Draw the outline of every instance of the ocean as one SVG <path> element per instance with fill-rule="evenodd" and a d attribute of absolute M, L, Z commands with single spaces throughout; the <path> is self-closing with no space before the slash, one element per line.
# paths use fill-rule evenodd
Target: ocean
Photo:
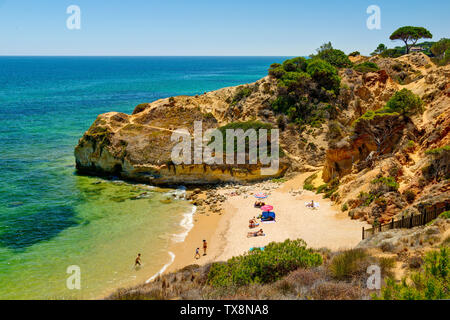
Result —
<path fill-rule="evenodd" d="M 182 241 L 192 224 L 193 207 L 184 200 L 175 198 L 172 202 L 165 201 L 174 193 L 178 196 L 185 191 L 181 185 L 178 189 L 161 189 L 151 186 L 77 175 L 75 171 L 73 151 L 79 139 L 100 113 L 112 111 L 131 113 L 136 105 L 175 95 L 194 95 L 224 87 L 253 82 L 266 75 L 270 64 L 284 61 L 284 57 L 0 57 L 0 299 L 88 299 L 99 298 L 117 288 L 129 286 L 147 279 L 169 264 L 174 259 L 168 248 L 175 241 Z M 142 253 L 142 268 L 134 269 L 134 263 L 137 253 Z M 79 279 L 80 289 L 74 288 L 74 275 Z M 72 266 L 80 272 L 72 273 Z"/>

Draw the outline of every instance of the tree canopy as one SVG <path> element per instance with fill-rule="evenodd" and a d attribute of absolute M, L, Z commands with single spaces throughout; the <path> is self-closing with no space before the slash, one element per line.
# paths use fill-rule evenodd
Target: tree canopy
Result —
<path fill-rule="evenodd" d="M 407 55 L 410 51 L 410 48 L 416 44 L 419 39 L 426 38 L 432 38 L 432 34 L 427 29 L 422 27 L 405 26 L 398 29 L 391 34 L 390 40 L 401 40 L 405 43 L 406 47 L 406 51 Z"/>
<path fill-rule="evenodd" d="M 377 48 L 370 54 L 372 55 L 380 54 L 382 53 L 388 49 L 385 45 L 381 43 L 382 44 L 379 44 Z"/>

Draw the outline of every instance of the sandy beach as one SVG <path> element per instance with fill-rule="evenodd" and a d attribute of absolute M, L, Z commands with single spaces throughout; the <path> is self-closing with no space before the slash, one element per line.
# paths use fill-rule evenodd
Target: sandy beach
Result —
<path fill-rule="evenodd" d="M 245 188 L 239 195 L 235 195 L 233 187 L 219 189 L 218 193 L 226 196 L 227 200 L 223 203 L 223 209 L 220 214 L 207 211 L 202 214 L 194 214 L 194 225 L 183 243 L 174 244 L 171 250 L 175 255 L 175 261 L 167 268 L 166 272 L 174 271 L 190 264 L 204 264 L 215 261 L 223 261 L 246 252 L 253 247 L 262 247 L 273 241 L 279 242 L 289 239 L 303 239 L 311 248 L 319 248 L 324 247 L 334 250 L 355 247 L 361 240 L 361 230 L 363 226 L 368 227 L 367 223 L 350 219 L 347 214 L 342 212 L 328 199 L 323 199 L 322 195 L 306 190 L 302 190 L 303 182 L 311 173 L 300 174 L 276 187 L 266 187 L 267 183 L 256 184 Z M 249 229 L 249 219 L 259 215 L 261 210 L 253 207 L 255 200 L 253 194 L 260 191 L 270 194 L 264 203 L 272 205 L 276 214 L 276 223 L 260 224 L 256 229 Z M 206 256 L 201 255 L 201 259 L 195 259 L 195 250 L 198 246 L 202 254 L 202 239 L 208 240 L 208 250 Z M 247 238 L 247 232 L 259 230 L 261 227 L 264 231 L 265 236 Z M 319 203 L 319 207 L 315 210 L 305 207 L 305 202 L 312 201 Z"/>

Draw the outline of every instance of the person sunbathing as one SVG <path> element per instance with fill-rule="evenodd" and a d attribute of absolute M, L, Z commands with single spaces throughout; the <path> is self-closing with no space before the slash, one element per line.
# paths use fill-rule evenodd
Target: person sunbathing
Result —
<path fill-rule="evenodd" d="M 265 205 L 265 203 L 260 201 L 256 201 L 254 205 L 254 207 L 259 208 Z"/>
<path fill-rule="evenodd" d="M 312 199 L 310 204 L 309 202 L 306 206 L 309 207 L 314 208 L 314 202 Z"/>
<path fill-rule="evenodd" d="M 253 232 L 249 232 L 247 236 L 248 237 L 252 237 L 263 236 L 264 234 L 263 229 L 258 230 L 260 231 Z"/>

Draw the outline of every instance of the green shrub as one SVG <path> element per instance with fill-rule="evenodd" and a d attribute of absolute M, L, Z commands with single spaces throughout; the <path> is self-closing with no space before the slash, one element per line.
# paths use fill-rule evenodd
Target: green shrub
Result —
<path fill-rule="evenodd" d="M 362 268 L 360 262 L 364 261 L 368 254 L 362 249 L 351 249 L 343 252 L 339 254 L 333 258 L 330 264 L 329 269 L 333 277 L 339 280 L 352 277 L 351 276 Z"/>
<path fill-rule="evenodd" d="M 315 191 L 315 189 L 316 189 L 312 183 L 317 177 L 317 173 L 314 173 L 314 174 L 305 179 L 303 187 L 303 189 L 311 191 Z"/>
<path fill-rule="evenodd" d="M 442 213 L 441 212 L 440 217 L 441 217 L 445 219 L 450 219 L 450 211 L 446 211 Z"/>
<path fill-rule="evenodd" d="M 263 251 L 257 250 L 230 259 L 225 263 L 215 263 L 212 265 L 208 275 L 208 283 L 215 287 L 231 286 L 232 285 L 241 286 L 254 283 L 271 283 L 278 280 L 290 272 L 300 268 L 316 267 L 322 264 L 322 256 L 318 253 L 313 252 L 311 249 L 307 249 L 306 244 L 302 239 L 296 240 L 287 240 L 281 243 L 272 242 L 265 247 Z"/>
<path fill-rule="evenodd" d="M 362 204 L 362 206 L 368 206 L 374 201 L 376 197 L 374 194 L 370 193 L 363 192 L 361 191 L 358 196 L 358 197 Z"/>
<path fill-rule="evenodd" d="M 370 62 L 366 61 L 368 62 L 364 62 L 355 66 L 354 67 L 353 69 L 359 72 L 365 73 L 370 72 L 375 72 L 379 70 L 379 68 L 377 64 L 372 62 Z"/>
<path fill-rule="evenodd" d="M 339 184 L 339 179 L 337 178 L 332 179 L 329 183 L 325 184 L 322 185 L 317 188 L 317 193 L 325 193 L 324 198 L 329 198 L 338 190 Z"/>
<path fill-rule="evenodd" d="M 352 67 L 352 63 L 348 57 L 343 51 L 336 49 L 327 49 L 319 52 L 317 55 L 313 56 L 313 58 L 317 58 L 325 61 L 337 68 L 348 68 Z"/>
<path fill-rule="evenodd" d="M 443 38 L 437 42 L 433 44 L 430 50 L 436 57 L 437 64 L 441 65 L 445 65 L 449 63 L 450 63 L 450 39 L 446 38 Z"/>
<path fill-rule="evenodd" d="M 416 195 L 412 190 L 405 190 L 403 194 L 403 195 L 408 203 L 412 203 L 415 199 Z"/>
<path fill-rule="evenodd" d="M 349 204 L 345 203 L 341 206 L 341 211 L 345 212 L 346 211 L 349 209 L 348 206 L 348 205 Z"/>
<path fill-rule="evenodd" d="M 332 65 L 324 60 L 318 59 L 314 59 L 310 62 L 309 62 L 306 70 L 313 80 L 326 90 L 330 90 L 337 94 L 339 93 L 340 85 L 340 80 L 337 69 Z"/>
<path fill-rule="evenodd" d="M 434 251 L 427 253 L 422 269 L 418 272 L 412 274 L 408 281 L 404 277 L 400 283 L 396 283 L 394 279 L 388 279 L 385 286 L 381 289 L 381 296 L 374 295 L 372 298 L 384 300 L 437 300 L 450 299 L 450 292 L 449 288 L 450 278 L 450 265 L 449 260 L 450 256 L 450 252 L 447 247 L 443 247 L 438 251 Z"/>
<path fill-rule="evenodd" d="M 239 89 L 238 90 L 235 94 L 231 103 L 232 106 L 236 105 L 237 103 L 251 95 L 252 91 L 253 91 L 252 88 L 248 87 L 243 87 Z"/>
<path fill-rule="evenodd" d="M 388 191 L 398 191 L 399 185 L 396 181 L 394 177 L 382 177 L 375 179 L 370 183 L 375 184 L 379 184 L 383 185 L 387 187 Z"/>
<path fill-rule="evenodd" d="M 397 47 L 393 49 L 388 49 L 384 51 L 380 54 L 381 57 L 386 58 L 396 58 L 401 56 L 404 55 L 405 50 L 404 49 L 400 47 Z"/>
<path fill-rule="evenodd" d="M 351 53 L 350 52 L 349 56 L 353 57 L 361 55 L 360 54 L 360 52 L 359 51 L 355 51 Z"/>
<path fill-rule="evenodd" d="M 405 88 L 404 88 L 393 95 L 387 103 L 385 107 L 383 108 L 384 112 L 396 112 L 403 115 L 409 116 L 418 112 L 423 112 L 423 102 L 420 97 L 416 95 L 411 91 Z"/>

